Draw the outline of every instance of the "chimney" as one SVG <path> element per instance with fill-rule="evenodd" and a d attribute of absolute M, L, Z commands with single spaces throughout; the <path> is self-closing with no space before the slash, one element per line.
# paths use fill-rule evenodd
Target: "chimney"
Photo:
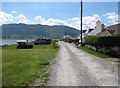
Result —
<path fill-rule="evenodd" d="M 99 29 L 101 28 L 101 22 L 98 20 L 96 23 L 96 28 Z"/>
<path fill-rule="evenodd" d="M 101 26 L 101 31 L 105 31 L 105 25 L 103 23 Z"/>

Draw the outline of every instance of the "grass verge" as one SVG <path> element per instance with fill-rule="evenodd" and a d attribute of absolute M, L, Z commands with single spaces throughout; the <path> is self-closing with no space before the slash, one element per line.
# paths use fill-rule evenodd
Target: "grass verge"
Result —
<path fill-rule="evenodd" d="M 120 58 L 114 58 L 110 56 L 104 54 L 100 52 L 95 51 L 84 46 L 82 46 L 78 47 L 82 50 L 83 50 L 95 56 L 106 59 L 107 60 L 113 61 L 114 62 L 118 62 L 116 63 L 120 64 Z"/>
<path fill-rule="evenodd" d="M 78 47 L 82 50 L 83 50 L 89 53 L 98 57 L 105 58 L 112 58 L 109 56 L 101 53 L 88 48 L 84 46 L 83 46 Z"/>
<path fill-rule="evenodd" d="M 55 56 L 55 55 L 58 50 L 58 48 L 54 48 L 52 44 L 48 45 L 37 45 L 33 47 L 35 48 L 29 49 L 16 49 L 16 46 L 14 45 L 6 46 L 2 47 L 2 75 L 3 73 L 2 78 L 2 85 L 5 86 L 27 86 L 31 83 L 37 78 L 39 78 L 41 82 L 41 85 L 44 84 L 45 81 L 47 76 L 48 76 L 48 70 L 50 66 L 51 62 Z"/>

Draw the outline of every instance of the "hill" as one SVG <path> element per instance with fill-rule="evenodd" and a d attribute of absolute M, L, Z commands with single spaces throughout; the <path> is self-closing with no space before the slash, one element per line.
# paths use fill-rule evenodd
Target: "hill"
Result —
<path fill-rule="evenodd" d="M 37 37 L 39 36 L 44 37 L 57 39 L 60 38 L 65 35 L 65 31 L 66 33 L 66 34 L 71 36 L 74 37 L 80 34 L 80 31 L 74 28 L 73 28 L 66 26 L 57 26 L 59 25 L 51 26 L 38 24 L 34 25 L 22 24 L 5 24 L 3 25 L 2 26 L 2 37 L 5 38 L 21 38 L 19 39 L 30 38 Z"/>

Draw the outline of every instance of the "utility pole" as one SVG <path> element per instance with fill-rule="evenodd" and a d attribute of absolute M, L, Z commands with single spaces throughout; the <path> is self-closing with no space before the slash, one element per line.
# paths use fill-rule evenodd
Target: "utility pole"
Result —
<path fill-rule="evenodd" d="M 66 29 L 65 31 L 65 37 L 66 35 Z"/>
<path fill-rule="evenodd" d="M 81 46 L 83 46 L 82 35 L 82 21 L 83 9 L 83 5 L 82 0 L 81 1 L 81 25 L 80 23 L 81 27 Z"/>

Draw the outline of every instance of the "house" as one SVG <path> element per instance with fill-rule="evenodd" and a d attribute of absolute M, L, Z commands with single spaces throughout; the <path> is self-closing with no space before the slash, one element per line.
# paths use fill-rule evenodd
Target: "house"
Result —
<path fill-rule="evenodd" d="M 86 32 L 86 29 L 84 32 L 83 30 L 82 39 L 83 44 L 85 40 L 84 37 L 89 36 L 95 36 L 99 33 L 104 30 L 106 26 L 103 24 L 98 20 L 96 23 L 96 25 L 95 29 L 91 28 Z M 81 34 L 80 36 L 79 34 L 78 39 L 80 39 L 79 42 L 81 42 Z"/>
<path fill-rule="evenodd" d="M 95 29 L 91 28 L 88 30 L 88 34 L 89 33 Z"/>
<path fill-rule="evenodd" d="M 110 42 L 109 46 L 101 43 L 96 45 L 94 45 L 86 44 L 85 46 L 94 50 L 97 50 L 103 53 L 107 53 L 111 54 L 111 55 L 116 57 L 120 57 L 120 45 L 119 40 L 116 42 L 115 43 L 116 39 L 115 41 L 111 39 L 113 38 L 118 39 L 119 39 L 120 36 L 120 24 L 115 24 L 107 27 L 99 21 L 98 22 L 97 20 L 95 29 L 89 29 L 88 32 L 83 35 L 83 44 L 85 40 L 84 37 L 87 36 L 92 36 L 90 37 L 95 36 L 97 36 L 104 39 L 104 38 L 108 39 L 106 40 L 109 41 L 109 38 L 111 38 L 109 44 Z M 109 42 L 104 42 L 107 44 Z M 113 37 L 109 37 L 110 36 L 114 36 Z M 108 37 L 104 37 L 107 36 L 108 36 Z"/>
<path fill-rule="evenodd" d="M 88 35 L 93 36 L 97 35 L 99 33 L 105 29 L 107 27 L 98 20 L 96 23 L 96 26 L 94 30 L 93 29 L 89 29 L 88 34 Z"/>
<path fill-rule="evenodd" d="M 73 38 L 69 35 L 65 35 L 64 37 L 63 35 L 63 39 L 69 39 Z"/>
<path fill-rule="evenodd" d="M 72 43 L 72 37 L 70 35 L 66 35 L 64 36 L 63 36 L 62 40 L 66 42 Z"/>
<path fill-rule="evenodd" d="M 115 37 L 113 36 L 117 37 L 115 36 L 119 37 L 120 35 L 120 24 L 116 24 L 109 26 L 101 30 L 101 32 L 100 32 L 95 36 L 103 37 L 108 36 L 112 36 Z M 106 47 L 107 51 L 115 52 L 114 55 L 118 57 L 120 57 L 120 49 L 119 40 L 116 42 L 118 42 L 117 45 L 115 42 L 111 42 L 112 44 L 116 44 L 116 45 L 112 46 L 109 47 L 109 50 L 108 47 L 107 48 Z M 100 49 L 103 50 L 104 53 L 105 48 L 102 48 Z M 105 52 L 106 52 L 106 51 L 105 50 Z"/>
<path fill-rule="evenodd" d="M 97 36 L 101 36 L 99 37 L 106 36 L 120 36 L 120 24 L 114 24 L 116 25 L 112 25 L 105 28 L 104 30 L 97 34 Z"/>

